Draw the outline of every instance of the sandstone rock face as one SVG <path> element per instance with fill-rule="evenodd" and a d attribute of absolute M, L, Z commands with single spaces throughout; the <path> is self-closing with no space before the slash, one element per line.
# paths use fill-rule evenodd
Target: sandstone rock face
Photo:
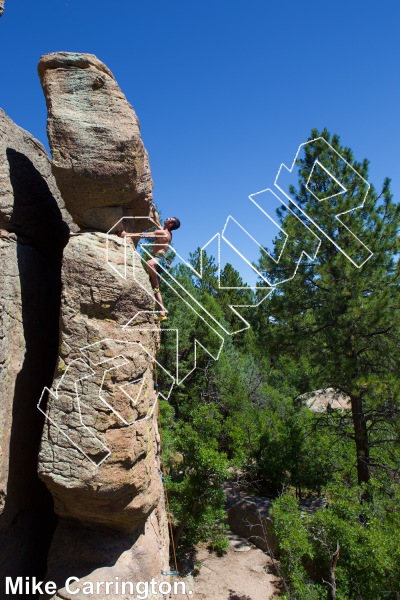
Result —
<path fill-rule="evenodd" d="M 37 458 L 44 420 L 36 406 L 44 386 L 51 385 L 58 352 L 58 325 L 60 305 L 61 281 L 60 277 L 62 249 L 68 237 L 68 223 L 72 226 L 72 221 L 65 209 L 50 169 L 50 163 L 42 146 L 29 134 L 16 125 L 0 110 L 0 373 L 0 597 L 3 598 L 4 576 L 25 576 L 44 575 L 46 567 L 46 556 L 54 527 L 54 515 L 51 496 L 37 475 Z"/>
<path fill-rule="evenodd" d="M 68 594 L 64 587 L 67 577 L 76 576 L 82 581 L 162 581 L 161 570 L 169 571 L 168 534 L 159 462 L 158 407 L 153 380 L 154 357 L 159 344 L 159 326 L 153 323 L 154 297 L 137 253 L 132 250 L 136 281 L 121 278 L 124 239 L 110 235 L 109 258 L 114 268 L 106 263 L 106 235 L 97 230 L 109 230 L 121 216 L 149 216 L 152 185 L 147 156 L 140 138 L 138 121 L 108 69 L 93 56 L 60 53 L 42 58 L 40 70 L 49 110 L 49 133 L 54 159 L 52 167 L 43 146 L 0 111 L 0 528 L 0 600 L 5 599 L 5 577 L 34 577 L 58 582 L 58 590 L 54 598 L 87 598 L 87 594 Z M 97 233 L 69 234 L 81 228 L 96 228 Z M 136 314 L 135 327 L 121 328 Z M 99 600 L 109 600 L 109 592 L 94 595 Z M 148 227 L 143 217 L 137 229 Z M 61 186 L 66 202 L 65 206 L 57 184 Z"/>
<path fill-rule="evenodd" d="M 106 234 L 100 233 L 85 233 L 71 238 L 63 256 L 60 353 L 53 389 L 46 409 L 48 417 L 44 430 L 39 458 L 39 474 L 52 494 L 60 521 L 50 552 L 47 578 L 62 583 L 72 572 L 83 578 L 113 581 L 116 575 L 138 581 L 161 578 L 161 569 L 168 570 L 168 544 L 158 459 L 157 408 L 153 379 L 153 359 L 159 343 L 159 333 L 151 314 L 144 314 L 136 328 L 122 330 L 122 326 L 138 312 L 154 310 L 154 300 L 147 275 L 141 266 L 139 256 L 134 252 L 135 267 L 142 286 L 121 278 L 105 261 Z M 123 240 L 113 235 L 109 255 L 113 264 L 123 263 Z M 64 589 L 61 597 L 69 597 Z"/>
<path fill-rule="evenodd" d="M 127 101 L 110 70 L 93 55 L 59 52 L 45 55 L 41 58 L 38 69 L 48 108 L 48 135 L 53 157 L 52 165 L 54 174 L 67 207 L 77 224 L 82 228 L 91 228 L 107 232 L 122 216 L 148 216 L 152 199 L 152 181 L 147 153 L 141 139 L 138 119 L 132 107 Z"/>

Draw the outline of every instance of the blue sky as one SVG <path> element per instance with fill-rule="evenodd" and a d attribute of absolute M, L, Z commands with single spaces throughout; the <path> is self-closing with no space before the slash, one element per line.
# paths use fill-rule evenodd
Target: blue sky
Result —
<path fill-rule="evenodd" d="M 385 175 L 392 178 L 396 198 L 399 190 L 400 126 L 399 80 L 400 48 L 398 41 L 400 6 L 396 1 L 350 1 L 202 0 L 113 0 L 6 0 L 4 16 L 0 20 L 1 81 L 0 105 L 14 121 L 46 144 L 46 108 L 36 69 L 39 58 L 44 53 L 61 50 L 93 53 L 112 70 L 125 94 L 139 116 L 144 142 L 149 152 L 154 182 L 154 198 L 164 217 L 178 215 L 183 225 L 174 237 L 175 248 L 184 256 L 222 229 L 229 213 L 239 220 L 249 206 L 248 195 L 271 186 L 281 162 L 291 163 L 299 145 L 307 139 L 312 128 L 327 128 L 341 136 L 342 142 L 352 148 L 357 159 L 369 158 L 371 162 L 370 182 L 379 188 Z"/>

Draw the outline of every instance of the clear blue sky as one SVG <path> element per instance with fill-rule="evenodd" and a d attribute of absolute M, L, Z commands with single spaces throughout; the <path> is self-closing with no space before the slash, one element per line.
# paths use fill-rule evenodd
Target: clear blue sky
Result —
<path fill-rule="evenodd" d="M 369 158 L 371 162 L 370 181 L 379 188 L 385 175 L 392 177 L 394 194 L 398 199 L 400 146 L 400 47 L 399 40 L 400 4 L 395 0 L 359 1 L 209 0 L 6 0 L 4 16 L 0 20 L 1 79 L 0 106 L 19 124 L 46 144 L 46 108 L 36 69 L 39 58 L 44 53 L 61 50 L 93 53 L 109 66 L 139 116 L 144 142 L 149 152 L 154 182 L 154 198 L 164 217 L 178 215 L 183 224 L 174 241 L 176 249 L 184 255 L 222 229 L 228 213 L 239 219 L 248 205 L 247 196 L 272 185 L 280 162 L 291 163 L 299 144 L 305 141 L 314 127 L 338 133 L 343 143 L 351 147 L 358 159 Z"/>

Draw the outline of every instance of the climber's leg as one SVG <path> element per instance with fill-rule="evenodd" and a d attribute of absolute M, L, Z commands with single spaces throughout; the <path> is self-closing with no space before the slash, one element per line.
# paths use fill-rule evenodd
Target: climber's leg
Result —
<path fill-rule="evenodd" d="M 158 322 L 159 321 L 163 321 L 167 318 L 166 313 L 165 306 L 164 308 L 162 297 L 159 288 L 154 288 L 154 294 L 156 302 L 159 306 L 161 310 L 160 313 L 159 317 L 157 317 Z"/>
<path fill-rule="evenodd" d="M 159 278 L 157 270 L 158 264 L 159 263 L 153 258 L 148 260 L 146 264 L 149 277 L 152 288 L 154 289 L 159 287 Z"/>
<path fill-rule="evenodd" d="M 162 321 L 166 319 L 166 312 L 163 302 L 161 294 L 159 288 L 159 278 L 157 270 L 158 265 L 158 261 L 154 259 L 149 259 L 147 262 L 147 269 L 152 287 L 154 291 L 155 299 L 160 308 L 160 315 L 157 320 Z"/>

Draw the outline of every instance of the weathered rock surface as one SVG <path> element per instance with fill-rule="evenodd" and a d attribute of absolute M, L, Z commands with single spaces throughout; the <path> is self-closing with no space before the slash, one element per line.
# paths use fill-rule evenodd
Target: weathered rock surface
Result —
<path fill-rule="evenodd" d="M 61 518 L 49 556 L 48 580 L 63 581 L 72 574 L 90 579 L 107 576 L 107 581 L 113 581 L 116 575 L 143 581 L 153 577 L 160 579 L 161 569 L 168 569 L 168 543 L 158 458 L 156 417 L 157 409 L 153 380 L 153 360 L 159 341 L 159 332 L 151 314 L 143 314 L 137 328 L 122 329 L 122 325 L 138 312 L 154 310 L 154 299 L 147 276 L 135 252 L 136 270 L 141 285 L 122 278 L 105 262 L 106 235 L 102 233 L 85 233 L 71 238 L 63 257 L 60 355 L 53 388 L 56 392 L 49 397 L 47 412 L 49 418 L 44 429 L 39 460 L 39 475 L 53 495 L 56 513 Z M 109 257 L 113 264 L 123 263 L 124 241 L 115 236 L 109 249 Z M 61 597 L 70 597 L 64 590 Z"/>
<path fill-rule="evenodd" d="M 36 407 L 44 386 L 51 385 L 58 351 L 58 324 L 60 305 L 61 281 L 60 273 L 62 249 L 68 237 L 68 223 L 73 224 L 63 204 L 50 169 L 50 163 L 42 146 L 29 134 L 15 124 L 0 110 L 0 399 L 0 598 L 4 596 L 4 576 L 43 576 L 46 568 L 46 557 L 54 526 L 54 515 L 51 496 L 37 475 L 37 460 L 44 419 Z"/>
<path fill-rule="evenodd" d="M 313 412 L 320 413 L 332 410 L 351 410 L 351 399 L 339 390 L 332 388 L 326 388 L 303 394 L 297 398 L 297 401 L 301 401 L 303 403 Z"/>
<path fill-rule="evenodd" d="M 133 254 L 137 283 L 123 279 L 106 262 L 104 233 L 86 233 L 69 238 L 69 231 L 84 227 L 107 230 L 121 217 L 149 215 L 152 185 L 147 156 L 141 141 L 137 119 L 108 69 L 93 56 L 57 54 L 43 58 L 41 76 L 48 93 L 50 139 L 57 144 L 52 168 L 43 146 L 0 111 L 0 398 L 0 600 L 5 600 L 4 577 L 35 577 L 59 582 L 56 598 L 87 598 L 80 594 L 69 595 L 63 587 L 67 577 L 75 576 L 92 582 L 122 579 L 137 581 L 164 580 L 160 570 L 169 570 L 167 525 L 160 473 L 156 397 L 153 382 L 153 358 L 159 343 L 159 327 L 153 323 L 154 296 L 137 254 Z M 112 264 L 122 267 L 124 240 L 113 236 L 109 251 Z M 53 172 L 63 188 L 76 222 L 72 220 L 61 197 Z M 136 328 L 122 329 L 123 323 L 142 310 Z M 105 591 L 92 597 L 107 600 L 111 596 Z M 92 98 L 90 90 L 101 94 Z"/>
<path fill-rule="evenodd" d="M 31 134 L 19 127 L 0 109 L 0 229 L 5 229 L 25 238 L 26 242 L 42 243 L 49 245 L 53 243 L 65 245 L 68 238 L 68 227 L 73 230 L 77 229 L 66 209 L 51 170 L 50 162 L 44 147 Z"/>
<path fill-rule="evenodd" d="M 82 228 L 91 228 L 107 232 L 122 216 L 148 216 L 152 199 L 152 181 L 147 153 L 141 139 L 138 119 L 132 107 L 127 101 L 110 70 L 92 54 L 58 52 L 42 56 L 38 69 L 48 108 L 48 135 L 53 158 L 52 165 L 54 174 L 67 207 L 77 224 Z"/>
<path fill-rule="evenodd" d="M 112 583 L 126 581 L 138 582 L 149 581 L 154 577 L 156 581 L 165 581 L 169 578 L 161 575 L 161 569 L 168 570 L 168 545 L 167 526 L 163 501 L 159 507 L 150 515 L 142 529 L 131 534 L 106 528 L 90 528 L 81 523 L 77 523 L 61 519 L 55 535 L 49 557 L 47 579 L 57 583 L 58 591 L 53 599 L 85 600 L 89 597 L 99 600 L 109 600 L 109 598 L 122 598 L 128 600 L 137 595 L 125 594 L 117 595 L 114 588 L 110 588 L 111 593 L 105 593 L 104 584 L 97 595 L 94 587 L 95 593 L 88 596 L 81 593 L 69 594 L 65 588 L 65 581 L 72 576 L 80 579 L 72 586 L 74 591 L 78 588 L 82 589 L 86 581 L 95 586 L 99 582 L 108 582 Z M 148 599 L 164 600 L 165 596 L 149 594 Z"/>
<path fill-rule="evenodd" d="M 54 516 L 51 496 L 37 476 L 37 458 L 44 419 L 36 407 L 43 387 L 51 383 L 57 352 L 57 324 L 58 320 L 60 283 L 44 255 L 35 248 L 26 244 L 18 243 L 15 237 L 6 238 L 3 234 L 0 238 L 0 447 L 0 597 L 4 597 L 4 576 L 22 576 L 45 575 L 46 557 L 54 526 Z"/>

